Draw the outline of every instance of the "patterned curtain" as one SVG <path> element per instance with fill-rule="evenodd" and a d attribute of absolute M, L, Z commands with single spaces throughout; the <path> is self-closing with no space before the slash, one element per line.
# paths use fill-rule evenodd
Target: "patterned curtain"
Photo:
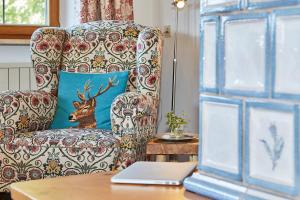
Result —
<path fill-rule="evenodd" d="M 107 20 L 133 20 L 133 0 L 80 0 L 81 12 L 80 10 L 81 23 L 90 22 L 88 21 Z"/>

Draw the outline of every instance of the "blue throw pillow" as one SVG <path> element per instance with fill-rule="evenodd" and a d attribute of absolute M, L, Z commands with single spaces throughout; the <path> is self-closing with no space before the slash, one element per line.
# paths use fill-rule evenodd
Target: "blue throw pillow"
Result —
<path fill-rule="evenodd" d="M 52 129 L 75 128 L 95 128 L 111 130 L 110 113 L 111 104 L 116 97 L 126 91 L 128 76 L 128 71 L 102 74 L 92 74 L 72 73 L 60 71 L 60 75 L 58 93 L 58 107 L 53 121 L 51 127 Z"/>

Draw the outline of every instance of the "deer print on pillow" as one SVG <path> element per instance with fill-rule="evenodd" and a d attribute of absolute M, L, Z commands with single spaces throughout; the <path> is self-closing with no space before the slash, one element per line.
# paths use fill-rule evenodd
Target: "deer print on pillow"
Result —
<path fill-rule="evenodd" d="M 77 111 L 75 111 L 69 115 L 69 121 L 72 122 L 79 122 L 78 126 L 75 128 L 96 128 L 96 119 L 95 115 L 96 103 L 96 98 L 101 95 L 108 91 L 111 87 L 116 87 L 119 83 L 120 82 L 116 80 L 115 76 L 113 79 L 109 78 L 108 84 L 104 89 L 102 84 L 101 86 L 100 86 L 97 93 L 93 96 L 92 97 L 90 93 L 92 86 L 91 87 L 91 82 L 89 79 L 84 85 L 84 90 L 82 94 L 79 90 L 78 88 L 77 93 L 77 95 L 80 100 L 81 101 L 73 101 L 73 105 L 76 110 Z M 86 92 L 87 94 L 87 99 L 86 96 Z"/>

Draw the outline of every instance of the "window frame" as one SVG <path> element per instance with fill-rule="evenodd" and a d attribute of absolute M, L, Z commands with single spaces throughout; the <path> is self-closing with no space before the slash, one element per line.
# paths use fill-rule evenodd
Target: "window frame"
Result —
<path fill-rule="evenodd" d="M 0 25 L 0 39 L 30 39 L 33 32 L 37 29 L 41 27 L 49 27 L 47 26 L 27 25 Z M 59 27 L 60 26 L 59 19 L 59 0 L 48 0 L 49 2 L 49 26 L 55 27 Z"/>

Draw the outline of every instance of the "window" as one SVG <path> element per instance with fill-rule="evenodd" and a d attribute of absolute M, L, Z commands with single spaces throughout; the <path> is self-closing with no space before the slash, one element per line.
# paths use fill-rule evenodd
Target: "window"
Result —
<path fill-rule="evenodd" d="M 34 31 L 39 27 L 48 26 L 59 26 L 59 0 L 0 0 L 0 39 L 29 39 Z"/>

